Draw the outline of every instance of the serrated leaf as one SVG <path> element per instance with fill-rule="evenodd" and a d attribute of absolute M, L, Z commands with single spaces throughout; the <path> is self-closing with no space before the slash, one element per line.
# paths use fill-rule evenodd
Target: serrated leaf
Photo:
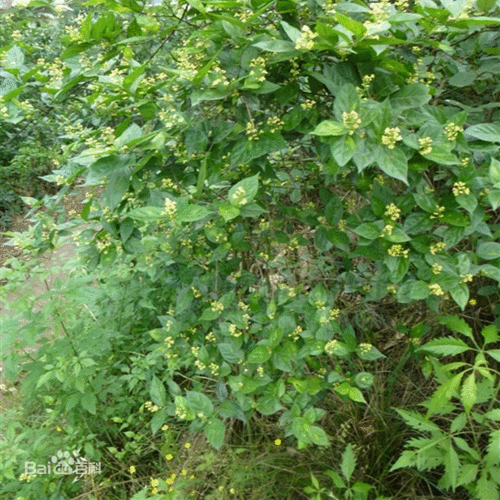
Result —
<path fill-rule="evenodd" d="M 349 482 L 355 469 L 357 461 L 356 457 L 352 448 L 352 445 L 349 443 L 346 448 L 342 455 L 341 469 L 345 479 Z"/>
<path fill-rule="evenodd" d="M 413 428 L 420 431 L 433 431 L 440 430 L 439 426 L 430 421 L 429 421 L 427 417 L 421 414 L 416 411 L 393 408 L 406 422 L 409 425 Z"/>
<path fill-rule="evenodd" d="M 443 337 L 434 339 L 424 345 L 417 348 L 416 351 L 425 351 L 429 352 L 434 355 L 439 356 L 451 356 L 463 353 L 471 349 L 463 340 L 452 337 Z"/>
<path fill-rule="evenodd" d="M 457 317 L 459 316 L 454 316 L 448 315 L 450 316 L 440 316 L 437 321 L 451 330 L 458 332 L 466 336 L 471 339 L 473 339 L 473 335 L 472 328 L 466 323 L 464 319 Z"/>
<path fill-rule="evenodd" d="M 96 396 L 92 393 L 87 392 L 81 396 L 80 403 L 83 409 L 87 410 L 90 413 L 94 415 L 96 414 L 96 404 L 97 400 Z"/>
<path fill-rule="evenodd" d="M 467 377 L 463 383 L 461 390 L 461 400 L 467 414 L 469 414 L 470 410 L 477 400 L 477 388 L 475 380 L 475 376 L 474 372 Z"/>

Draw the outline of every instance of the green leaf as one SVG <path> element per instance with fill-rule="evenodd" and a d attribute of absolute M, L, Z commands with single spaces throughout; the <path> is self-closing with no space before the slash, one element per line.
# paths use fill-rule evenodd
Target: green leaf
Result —
<path fill-rule="evenodd" d="M 244 359 L 244 352 L 230 342 L 222 343 L 216 344 L 224 360 L 231 364 L 237 363 Z"/>
<path fill-rule="evenodd" d="M 219 205 L 219 212 L 226 222 L 235 218 L 240 214 L 240 209 L 232 205 L 228 202 L 224 202 Z"/>
<path fill-rule="evenodd" d="M 468 338 L 473 339 L 473 334 L 472 329 L 463 319 L 458 317 L 459 316 L 452 315 L 448 316 L 440 316 L 437 321 L 451 330 L 458 332 L 468 337 Z"/>
<path fill-rule="evenodd" d="M 456 155 L 453 154 L 443 147 L 437 145 L 432 147 L 432 151 L 430 153 L 422 155 L 426 159 L 439 164 L 446 165 L 456 165 L 460 163 Z"/>
<path fill-rule="evenodd" d="M 331 146 L 331 152 L 333 157 L 339 166 L 343 166 L 347 164 L 352 157 L 356 148 L 356 140 L 352 136 L 346 135 L 336 140 Z"/>
<path fill-rule="evenodd" d="M 430 294 L 429 285 L 429 284 L 423 281 L 418 281 L 414 283 L 410 292 L 410 298 L 414 300 L 422 300 L 428 298 Z"/>
<path fill-rule="evenodd" d="M 263 396 L 257 400 L 256 406 L 256 410 L 263 415 L 272 415 L 284 408 L 280 403 L 277 397 L 272 395 L 266 395 L 268 396 Z"/>
<path fill-rule="evenodd" d="M 155 404 L 159 406 L 165 406 L 167 402 L 166 396 L 166 392 L 163 384 L 154 374 L 150 386 L 150 393 L 151 401 Z"/>
<path fill-rule="evenodd" d="M 191 391 L 186 392 L 186 399 L 188 407 L 198 416 L 202 413 L 205 417 L 209 417 L 213 414 L 214 409 L 213 405 L 211 401 L 206 395 L 199 392 Z"/>
<path fill-rule="evenodd" d="M 214 448 L 218 450 L 222 447 L 224 440 L 225 436 L 226 428 L 223 422 L 218 418 L 214 417 L 208 421 L 204 428 L 204 432 L 206 437 L 208 441 Z"/>
<path fill-rule="evenodd" d="M 452 77 L 447 80 L 449 84 L 455 87 L 463 87 L 470 86 L 476 79 L 478 75 L 478 71 L 464 71 L 462 72 L 458 72 Z"/>
<path fill-rule="evenodd" d="M 348 133 L 348 129 L 341 123 L 330 120 L 326 120 L 317 125 L 314 131 L 310 132 L 310 134 L 320 136 L 337 136 L 344 135 Z"/>
<path fill-rule="evenodd" d="M 314 235 L 314 241 L 316 246 L 321 252 L 325 252 L 329 250 L 334 244 L 329 240 L 328 235 L 328 230 L 325 226 L 320 226 L 316 231 Z"/>
<path fill-rule="evenodd" d="M 81 396 L 80 403 L 83 409 L 94 415 L 96 415 L 96 405 L 97 399 L 96 397 L 93 393 L 87 392 Z"/>
<path fill-rule="evenodd" d="M 469 414 L 472 407 L 477 401 L 477 388 L 475 380 L 475 373 L 473 372 L 466 378 L 462 385 L 461 392 L 461 400 L 467 414 Z"/>
<path fill-rule="evenodd" d="M 334 113 L 337 120 L 343 120 L 343 112 L 349 113 L 355 111 L 359 109 L 360 102 L 360 98 L 355 86 L 350 83 L 342 85 L 340 89 L 336 94 L 334 102 Z"/>
<path fill-rule="evenodd" d="M 367 403 L 362 393 L 358 388 L 354 387 L 349 387 L 348 393 L 347 394 L 349 398 L 353 401 L 354 401 L 362 403 Z"/>
<path fill-rule="evenodd" d="M 489 175 L 490 179 L 495 186 L 496 187 L 500 187 L 500 162 L 494 158 L 491 158 L 491 161 L 489 169 Z M 499 186 L 496 186 L 497 183 Z"/>
<path fill-rule="evenodd" d="M 284 30 L 292 42 L 295 44 L 297 41 L 301 36 L 301 31 L 284 21 L 279 22 L 282 26 Z"/>
<path fill-rule="evenodd" d="M 354 229 L 355 233 L 364 238 L 370 240 L 374 240 L 380 237 L 381 232 L 381 228 L 375 223 L 364 223 Z"/>
<path fill-rule="evenodd" d="M 297 417 L 292 420 L 291 426 L 291 430 L 294 436 L 300 441 L 307 444 L 311 443 L 312 439 L 311 434 L 311 426 L 310 422 L 306 418 L 302 417 Z"/>
<path fill-rule="evenodd" d="M 393 150 L 383 147 L 379 148 L 378 163 L 379 168 L 388 175 L 403 182 L 408 185 L 407 176 L 408 168 L 407 159 L 403 151 L 396 146 Z"/>
<path fill-rule="evenodd" d="M 492 242 L 484 242 L 479 244 L 476 250 L 477 256 L 483 259 L 488 260 L 492 260 L 500 257 L 500 243 Z"/>
<path fill-rule="evenodd" d="M 429 421 L 427 417 L 421 414 L 416 411 L 393 408 L 406 422 L 409 425 L 413 428 L 419 431 L 439 431 L 440 427 L 436 424 L 430 421 Z"/>
<path fill-rule="evenodd" d="M 321 427 L 312 425 L 310 432 L 310 436 L 312 443 L 321 446 L 329 446 L 329 442 L 328 437 L 326 433 Z"/>
<path fill-rule="evenodd" d="M 261 345 L 254 348 L 249 354 L 247 359 L 247 363 L 256 364 L 260 364 L 265 362 L 269 360 L 272 354 L 272 349 L 268 346 Z"/>
<path fill-rule="evenodd" d="M 228 193 L 228 200 L 233 206 L 237 207 L 243 205 L 252 201 L 255 197 L 258 191 L 259 183 L 258 185 L 259 174 L 254 175 L 254 176 L 244 179 L 233 186 L 231 188 Z"/>
<path fill-rule="evenodd" d="M 192 222 L 200 220 L 204 218 L 212 213 L 212 211 L 202 206 L 196 205 L 188 205 L 179 209 L 176 213 L 175 217 L 177 221 L 182 222 Z"/>
<path fill-rule="evenodd" d="M 146 206 L 144 207 L 139 207 L 128 212 L 127 215 L 132 218 L 143 221 L 152 221 L 163 220 L 169 217 L 166 215 L 162 214 L 163 208 L 154 206 Z"/>
<path fill-rule="evenodd" d="M 397 113 L 405 109 L 414 109 L 428 102 L 431 98 L 426 85 L 419 83 L 407 85 L 394 94 L 390 96 L 390 100 L 393 110 Z"/>
<path fill-rule="evenodd" d="M 295 45 L 294 43 L 282 40 L 271 40 L 269 41 L 265 41 L 254 44 L 253 46 L 269 52 L 290 52 L 291 58 L 293 53 L 298 53 L 300 52 L 295 50 Z"/>
<path fill-rule="evenodd" d="M 494 324 L 490 325 L 484 326 L 481 332 L 482 337 L 483 335 L 484 341 L 484 345 L 486 345 L 490 343 L 499 342 L 498 327 Z"/>
<path fill-rule="evenodd" d="M 455 302 L 458 304 L 462 311 L 464 310 L 468 302 L 469 298 L 469 289 L 467 285 L 463 283 L 456 283 L 449 287 L 448 291 Z"/>
<path fill-rule="evenodd" d="M 352 445 L 349 443 L 346 448 L 342 455 L 341 469 L 345 479 L 349 482 L 355 469 L 357 461 L 356 457 L 352 448 Z"/>
<path fill-rule="evenodd" d="M 459 205 L 472 215 L 478 204 L 478 200 L 474 194 L 471 193 L 467 195 L 466 194 L 462 194 L 455 197 L 455 199 Z"/>
<path fill-rule="evenodd" d="M 488 142 L 500 142 L 500 125 L 493 123 L 484 123 L 480 124 L 472 125 L 464 131 L 464 137 L 468 140 L 480 140 Z"/>
<path fill-rule="evenodd" d="M 492 189 L 488 194 L 488 199 L 494 211 L 495 210 L 500 206 L 500 190 L 498 189 Z"/>
<path fill-rule="evenodd" d="M 167 420 L 167 414 L 165 409 L 161 409 L 155 413 L 154 414 L 151 420 L 150 424 L 151 430 L 154 436 Z"/>
<path fill-rule="evenodd" d="M 416 348 L 416 351 L 425 351 L 429 352 L 434 355 L 439 356 L 451 356 L 463 353 L 471 349 L 463 340 L 452 337 L 443 337 L 434 339 L 422 346 Z"/>
<path fill-rule="evenodd" d="M 339 196 L 333 196 L 326 205 L 325 210 L 325 216 L 327 220 L 330 225 L 334 226 L 342 219 L 343 213 L 343 207 L 342 202 Z"/>
<path fill-rule="evenodd" d="M 349 31 L 353 33 L 358 39 L 362 37 L 366 31 L 365 27 L 362 23 L 358 22 L 351 18 L 337 12 L 336 11 L 335 16 L 336 20 L 345 28 Z"/>

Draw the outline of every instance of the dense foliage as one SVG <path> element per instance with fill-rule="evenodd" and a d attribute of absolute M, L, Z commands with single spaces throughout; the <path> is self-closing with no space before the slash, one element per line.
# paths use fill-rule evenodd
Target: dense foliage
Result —
<path fill-rule="evenodd" d="M 204 498 L 379 498 L 500 498 L 500 436 L 498 318 L 500 180 L 498 102 L 500 16 L 495 1 L 423 0 L 417 3 L 309 0 L 191 0 L 151 8 L 135 0 L 96 0 L 63 10 L 40 0 L 1 15 L 2 28 L 12 33 L 2 39 L 1 114 L 4 166 L 33 179 L 43 165 L 52 171 L 41 179 L 58 187 L 55 197 L 21 193 L 37 222 L 27 234 L 11 234 L 13 242 L 34 258 L 29 263 L 12 258 L 1 272 L 3 296 L 17 291 L 16 314 L 4 321 L 3 345 L 7 378 L 22 379 L 23 405 L 4 427 L 1 495 L 8 499 L 119 498 L 147 499 Z M 48 290 L 42 313 L 32 311 L 34 300 L 22 285 L 27 274 L 47 278 L 38 256 L 68 238 L 75 238 L 79 257 L 65 267 L 69 278 Z M 25 474 L 25 460 L 42 464 L 65 449 L 102 464 L 102 475 Z M 88 196 L 79 215 L 61 213 L 61 200 L 83 179 L 86 186 L 103 186 L 103 196 Z M 268 465 L 273 473 L 251 471 L 252 464 Z M 19 349 L 41 344 L 34 357 Z"/>

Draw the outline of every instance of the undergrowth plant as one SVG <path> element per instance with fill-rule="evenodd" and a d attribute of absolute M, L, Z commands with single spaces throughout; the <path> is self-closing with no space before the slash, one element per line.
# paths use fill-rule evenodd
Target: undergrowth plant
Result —
<path fill-rule="evenodd" d="M 1 494 L 28 499 L 92 498 L 174 499 L 192 495 L 202 498 L 292 498 L 293 494 L 353 498 L 415 498 L 429 493 L 485 500 L 499 499 L 498 350 L 484 347 L 498 341 L 500 163 L 498 113 L 494 105 L 498 92 L 498 7 L 490 0 L 475 3 L 423 0 L 416 4 L 282 0 L 190 0 L 151 8 L 135 0 L 105 0 L 76 8 L 60 51 L 48 67 L 23 61 L 31 46 L 4 41 L 8 77 L 14 88 L 2 94 L 2 124 L 26 117 L 20 98 L 27 89 L 60 114 L 57 167 L 41 179 L 58 187 L 57 196 L 23 197 L 36 223 L 27 234 L 11 234 L 12 242 L 34 257 L 28 262 L 12 259 L 0 276 L 7 281 L 1 294 L 20 293 L 6 302 L 17 309 L 2 340 L 7 377 L 22 379 L 25 409 L 5 428 Z M 279 450 L 270 462 L 287 471 L 313 448 L 315 473 L 302 466 L 294 479 L 274 476 L 282 491 L 258 487 L 251 470 L 237 485 L 216 483 L 230 469 L 216 460 L 204 468 L 211 447 L 255 460 L 261 446 Z M 42 312 L 33 312 L 34 297 L 22 289 L 25 276 L 48 278 L 37 257 L 69 238 L 76 243 L 77 259 L 66 264 L 67 279 L 48 286 Z M 101 466 L 102 475 L 26 474 L 24 462 L 70 461 L 64 449 Z M 335 445 L 347 407 L 352 414 L 351 440 L 375 442 L 356 471 L 351 443 L 341 457 Z M 103 186 L 103 196 L 88 195 L 79 214 L 61 214 L 60 201 L 83 179 L 84 187 Z M 422 384 L 417 400 L 401 396 L 410 386 L 384 370 L 401 372 L 406 364 Z M 410 424 L 399 442 L 382 430 L 389 420 Z M 189 459 L 188 436 L 198 436 L 199 455 Z M 335 494 L 316 479 L 326 470 L 334 482 Z M 460 362 L 441 364 L 438 356 L 464 355 Z M 187 463 L 204 476 L 190 482 Z M 39 343 L 37 352 L 27 355 L 21 350 Z M 388 388 L 383 398 L 375 399 L 377 387 Z M 420 403 L 429 409 L 425 417 L 416 408 Z M 428 432 L 432 437 L 415 437 L 415 431 Z M 24 86 L 34 79 L 43 85 Z"/>

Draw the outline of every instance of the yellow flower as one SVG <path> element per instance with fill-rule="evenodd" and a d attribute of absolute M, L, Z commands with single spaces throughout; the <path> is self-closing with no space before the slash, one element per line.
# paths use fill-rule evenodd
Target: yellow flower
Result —
<path fill-rule="evenodd" d="M 171 454 L 167 454 L 165 458 L 166 458 L 167 461 L 169 461 L 173 459 L 173 455 Z"/>
<path fill-rule="evenodd" d="M 188 442 L 185 444 L 185 448 L 188 449 L 191 447 L 191 443 Z"/>
<path fill-rule="evenodd" d="M 166 424 L 162 426 L 161 429 L 163 431 L 167 431 L 169 428 L 170 427 Z"/>
<path fill-rule="evenodd" d="M 279 438 L 275 440 L 274 443 L 276 446 L 280 446 L 281 445 L 281 441 Z"/>
<path fill-rule="evenodd" d="M 470 193 L 470 189 L 468 188 L 464 182 L 460 181 L 455 183 L 454 184 L 452 190 L 452 191 L 455 196 L 460 196 L 458 195 L 464 194 L 468 195 Z"/>
<path fill-rule="evenodd" d="M 188 475 L 187 474 L 187 470 L 186 469 L 182 469 L 181 471 L 181 475 L 184 476 Z"/>

